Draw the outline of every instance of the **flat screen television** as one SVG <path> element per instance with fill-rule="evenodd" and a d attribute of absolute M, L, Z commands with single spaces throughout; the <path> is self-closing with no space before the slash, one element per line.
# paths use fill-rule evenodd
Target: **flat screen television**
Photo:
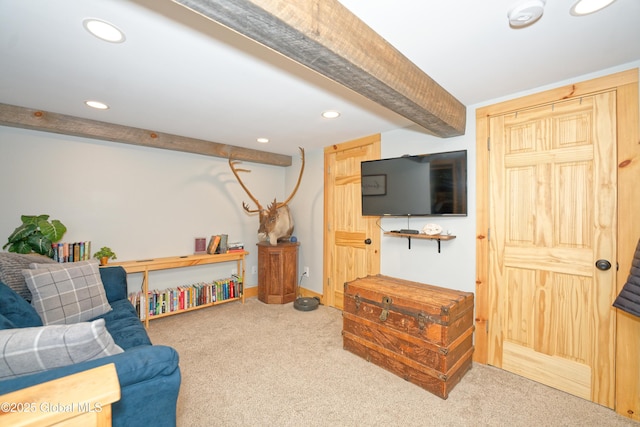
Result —
<path fill-rule="evenodd" d="M 467 216 L 467 150 L 407 156 L 361 162 L 362 216 Z"/>

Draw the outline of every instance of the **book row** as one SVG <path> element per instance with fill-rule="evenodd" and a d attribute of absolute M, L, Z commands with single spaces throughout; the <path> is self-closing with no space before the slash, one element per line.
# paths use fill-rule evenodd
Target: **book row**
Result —
<path fill-rule="evenodd" d="M 149 290 L 146 296 L 140 291 L 129 294 L 129 300 L 136 309 L 141 320 L 145 320 L 147 315 L 151 317 L 166 313 L 186 310 L 191 308 L 226 300 L 238 298 L 242 296 L 242 280 L 234 276 L 234 277 L 217 280 L 210 282 L 202 282 L 190 285 L 162 290 Z M 147 307 L 142 311 L 140 307 Z"/>
<path fill-rule="evenodd" d="M 60 263 L 83 261 L 89 260 L 91 257 L 91 241 L 84 241 L 86 242 L 64 243 L 52 243 L 53 255 L 53 259 Z"/>

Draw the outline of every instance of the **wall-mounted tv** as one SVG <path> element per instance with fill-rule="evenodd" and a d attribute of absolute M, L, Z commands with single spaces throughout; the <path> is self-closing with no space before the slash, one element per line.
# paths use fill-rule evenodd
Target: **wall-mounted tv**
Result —
<path fill-rule="evenodd" d="M 361 162 L 362 208 L 362 216 L 467 216 L 467 150 L 448 152 L 406 156 Z"/>

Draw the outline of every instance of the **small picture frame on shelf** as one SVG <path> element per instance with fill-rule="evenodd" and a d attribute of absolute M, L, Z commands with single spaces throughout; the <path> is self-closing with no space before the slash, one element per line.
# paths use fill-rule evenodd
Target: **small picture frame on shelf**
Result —
<path fill-rule="evenodd" d="M 195 240 L 195 249 L 194 253 L 197 254 L 206 254 L 207 252 L 206 238 L 204 237 L 196 237 Z"/>

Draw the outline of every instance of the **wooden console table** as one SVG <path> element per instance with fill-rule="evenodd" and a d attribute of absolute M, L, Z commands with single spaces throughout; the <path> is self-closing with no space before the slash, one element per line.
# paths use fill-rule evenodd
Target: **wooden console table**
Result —
<path fill-rule="evenodd" d="M 242 281 L 244 287 L 245 267 L 245 257 L 249 252 L 243 251 L 241 252 L 233 252 L 222 254 L 208 254 L 181 256 L 150 259 L 132 261 L 109 263 L 109 266 L 120 266 L 124 268 L 127 273 L 143 273 L 142 292 L 144 296 L 148 296 L 149 292 L 149 272 L 169 269 L 236 261 L 238 274 Z M 236 297 L 204 304 L 184 309 L 153 315 L 154 316 L 144 315 L 144 321 L 145 327 L 148 327 L 149 320 L 168 316 L 228 302 L 240 300 L 244 303 L 244 288 L 241 295 Z"/>

